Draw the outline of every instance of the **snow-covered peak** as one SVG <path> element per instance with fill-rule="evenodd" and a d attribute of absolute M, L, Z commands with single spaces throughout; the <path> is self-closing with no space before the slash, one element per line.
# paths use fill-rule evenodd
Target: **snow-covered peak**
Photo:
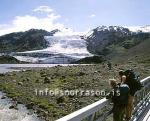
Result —
<path fill-rule="evenodd" d="M 135 32 L 147 32 L 145 33 L 150 32 L 150 25 L 145 25 L 147 26 L 133 26 L 127 27 L 130 31 Z"/>
<path fill-rule="evenodd" d="M 124 31 L 122 30 L 127 29 L 121 26 L 100 26 L 96 28 L 98 32 L 99 31 Z"/>
<path fill-rule="evenodd" d="M 100 26 L 88 32 L 85 36 L 85 37 L 89 37 L 93 36 L 93 35 L 95 31 L 98 32 L 120 32 L 126 34 L 130 33 L 129 29 L 121 26 Z"/>

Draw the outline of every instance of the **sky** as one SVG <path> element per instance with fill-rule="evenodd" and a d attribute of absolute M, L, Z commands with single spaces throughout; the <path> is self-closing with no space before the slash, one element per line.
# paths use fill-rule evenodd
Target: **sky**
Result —
<path fill-rule="evenodd" d="M 28 30 L 32 28 L 39 29 L 44 29 L 48 31 L 50 31 L 54 29 L 59 29 L 67 33 L 78 32 L 84 32 L 99 26 L 103 25 L 110 26 L 108 25 L 127 26 L 142 26 L 149 25 L 150 23 L 150 1 L 148 0 L 0 0 L 0 35 L 2 35 L 13 32 L 24 31 Z"/>

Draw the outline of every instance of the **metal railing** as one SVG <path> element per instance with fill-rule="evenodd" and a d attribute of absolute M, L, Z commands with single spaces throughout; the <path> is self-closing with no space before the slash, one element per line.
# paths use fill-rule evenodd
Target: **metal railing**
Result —
<path fill-rule="evenodd" d="M 110 115 L 112 111 L 111 110 L 110 100 L 108 100 L 105 98 L 102 99 L 94 103 L 83 108 L 72 113 L 57 120 L 58 121 L 102 121 L 107 120 Z M 137 91 L 135 95 L 134 108 L 135 106 L 133 114 L 131 121 L 135 120 L 133 119 L 138 119 L 142 114 L 147 107 L 149 104 L 150 106 L 150 76 L 148 76 L 148 77 L 142 80 L 141 81 L 144 87 L 139 91 Z"/>

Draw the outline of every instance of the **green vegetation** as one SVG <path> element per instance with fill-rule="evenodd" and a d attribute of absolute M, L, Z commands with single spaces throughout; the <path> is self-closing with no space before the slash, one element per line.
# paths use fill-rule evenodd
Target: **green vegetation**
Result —
<path fill-rule="evenodd" d="M 11 63 L 11 64 L 24 63 L 11 56 L 5 55 L 7 56 L 2 55 L 4 56 L 0 56 L 0 64 L 6 64 Z"/>
<path fill-rule="evenodd" d="M 123 30 L 119 30 L 119 28 L 116 32 L 115 30 L 109 31 L 111 30 L 103 31 L 97 31 L 97 29 L 93 29 L 94 33 L 86 39 L 87 43 L 87 47 L 88 51 L 94 54 L 98 55 L 102 55 L 106 57 L 109 56 L 113 55 L 114 56 L 118 56 L 118 53 L 124 53 L 130 49 L 131 49 L 140 44 L 150 39 L 150 33 L 132 33 L 127 29 L 124 28 Z M 145 49 L 144 47 L 143 49 Z"/>
<path fill-rule="evenodd" d="M 50 32 L 44 31 L 46 30 L 31 29 L 31 30 L 23 32 L 19 32 L 8 34 L 1 36 L 0 37 L 0 53 L 2 53 L 17 52 L 26 51 L 39 49 L 46 48 L 48 46 L 48 42 L 45 40 L 44 36 L 50 36 L 54 34 L 56 32 L 60 30 L 54 30 Z"/>
<path fill-rule="evenodd" d="M 8 96 L 14 99 L 14 98 L 19 102 L 17 103 L 22 103 L 26 105 L 28 109 L 34 109 L 39 116 L 43 118 L 47 121 L 52 121 L 64 116 L 72 112 L 101 99 L 103 96 L 94 95 L 92 96 L 83 96 L 79 95 L 75 96 L 68 95 L 70 96 L 63 96 L 59 95 L 53 96 L 48 95 L 48 96 L 44 95 L 42 96 L 36 95 L 36 89 L 41 90 L 45 90 L 45 88 L 47 88 L 51 90 L 59 89 L 60 90 L 74 90 L 78 89 L 85 90 L 106 90 L 106 92 L 108 92 L 110 88 L 108 84 L 108 79 L 115 77 L 119 80 L 118 76 L 118 72 L 121 68 L 126 69 L 131 68 L 135 69 L 135 71 L 139 72 L 142 76 L 141 78 L 148 76 L 150 72 L 150 70 L 148 70 L 148 66 L 145 67 L 142 63 L 142 65 L 138 63 L 133 63 L 121 65 L 122 64 L 117 63 L 117 67 L 114 62 L 113 64 L 113 70 L 109 70 L 106 64 L 100 65 L 101 64 L 93 65 L 79 65 L 63 67 L 64 66 L 58 66 L 50 68 L 44 68 L 46 69 L 41 68 L 17 72 L 13 72 L 0 75 L 0 90 L 5 90 Z"/>
<path fill-rule="evenodd" d="M 101 73 L 99 69 L 100 65 L 96 65 L 98 66 L 84 66 L 62 67 L 60 66 L 51 68 L 34 70 L 28 70 L 24 72 L 16 72 L 8 73 L 5 75 L 1 75 L 0 78 L 0 88 L 1 90 L 5 90 L 9 97 L 14 98 L 16 98 L 19 103 L 22 103 L 26 105 L 29 109 L 31 108 L 36 109 L 37 114 L 47 120 L 54 120 L 72 112 L 83 107 L 96 101 L 103 97 L 99 96 L 75 96 L 62 96 L 58 95 L 54 96 L 37 96 L 35 92 L 35 89 L 43 90 L 46 88 L 53 90 L 57 89 L 64 90 L 74 90 L 78 89 L 87 90 L 93 89 L 91 90 L 100 90 L 104 89 L 108 90 L 108 83 L 106 79 L 102 78 L 98 78 Z"/>

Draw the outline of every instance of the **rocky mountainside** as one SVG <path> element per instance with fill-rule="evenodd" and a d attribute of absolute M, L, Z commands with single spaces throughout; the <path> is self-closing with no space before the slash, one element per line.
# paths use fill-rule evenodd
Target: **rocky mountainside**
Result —
<path fill-rule="evenodd" d="M 72 62 L 76 57 L 78 59 L 77 60 L 94 55 L 97 56 L 102 56 L 106 59 L 105 60 L 114 58 L 118 56 L 123 56 L 127 52 L 131 52 L 129 51 L 133 49 L 131 48 L 139 49 L 135 47 L 141 46 L 140 47 L 144 52 L 149 50 L 149 48 L 145 48 L 143 43 L 146 41 L 150 41 L 150 32 L 138 31 L 134 32 L 130 29 L 118 26 L 101 26 L 92 30 L 87 34 L 84 36 L 53 36 L 56 32 L 60 31 L 57 29 L 50 32 L 43 30 L 32 29 L 28 31 L 24 32 L 20 32 L 8 34 L 0 37 L 0 53 L 20 52 L 18 53 L 11 53 L 10 55 L 22 61 L 29 60 L 29 62 L 33 62 L 33 58 L 34 59 L 36 63 L 59 63 L 68 63 Z M 95 62 L 95 58 L 86 58 L 82 60 L 81 59 L 81 63 L 86 62 L 86 59 L 91 61 L 91 60 Z M 148 28 L 149 26 L 145 27 Z M 139 53 L 141 52 L 140 50 Z"/>
<path fill-rule="evenodd" d="M 104 26 L 100 26 L 102 27 L 98 27 L 89 32 L 85 37 L 85 39 L 87 42 L 87 47 L 88 51 L 94 54 L 102 55 L 110 57 L 117 56 L 119 54 L 123 53 L 129 49 L 141 43 L 150 38 L 150 33 L 140 32 L 132 32 L 127 28 L 116 26 L 110 26 L 108 27 Z"/>
<path fill-rule="evenodd" d="M 24 32 L 20 32 L 12 33 L 1 36 L 0 37 L 0 53 L 7 52 L 9 53 L 10 52 L 28 51 L 33 50 L 45 48 L 48 46 L 48 42 L 45 40 L 44 36 L 51 36 L 60 30 L 57 30 L 57 29 L 50 32 L 48 32 L 44 30 L 31 29 L 29 30 Z"/>

